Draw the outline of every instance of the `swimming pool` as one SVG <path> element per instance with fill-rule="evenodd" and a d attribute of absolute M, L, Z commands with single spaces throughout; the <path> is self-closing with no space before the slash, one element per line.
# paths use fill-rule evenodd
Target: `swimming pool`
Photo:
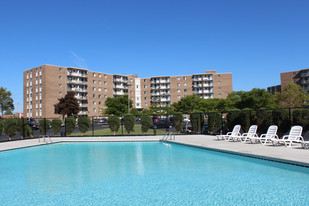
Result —
<path fill-rule="evenodd" d="M 308 205 L 309 181 L 309 168 L 301 167 L 268 161 L 234 155 L 179 145 L 153 142 L 126 143 L 122 142 L 110 143 L 64 143 L 0 152 L 0 203 L 6 205 L 197 205 L 216 204 L 221 205 L 232 204 L 243 205 L 260 204 L 284 205 L 288 204 Z"/>

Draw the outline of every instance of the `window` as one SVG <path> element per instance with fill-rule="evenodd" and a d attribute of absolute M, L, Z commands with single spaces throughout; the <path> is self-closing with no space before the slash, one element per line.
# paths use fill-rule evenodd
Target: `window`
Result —
<path fill-rule="evenodd" d="M 296 72 L 293 72 L 293 75 L 296 75 Z"/>
<path fill-rule="evenodd" d="M 222 76 L 219 74 L 216 76 L 219 78 Z"/>
<path fill-rule="evenodd" d="M 105 80 L 107 77 L 107 75 L 104 75 Z"/>
<path fill-rule="evenodd" d="M 144 85 L 144 88 L 147 88 L 147 85 Z"/>
<path fill-rule="evenodd" d="M 144 79 L 144 82 L 147 82 L 147 79 Z"/>
<path fill-rule="evenodd" d="M 101 98 L 103 96 L 99 95 L 98 94 L 98 98 Z"/>
<path fill-rule="evenodd" d="M 221 96 L 222 94 L 220 92 L 218 96 Z"/>
<path fill-rule="evenodd" d="M 218 81 L 218 84 L 221 84 L 221 81 Z"/>
<path fill-rule="evenodd" d="M 62 84 L 59 84 L 59 87 L 62 87 Z"/>
<path fill-rule="evenodd" d="M 177 83 L 177 87 L 180 87 L 180 83 Z"/>
<path fill-rule="evenodd" d="M 218 87 L 218 90 L 221 90 L 221 87 Z"/>
<path fill-rule="evenodd" d="M 62 70 L 62 68 L 59 68 L 60 73 Z"/>
<path fill-rule="evenodd" d="M 102 103 L 103 102 L 99 101 L 99 105 L 102 105 Z"/>
<path fill-rule="evenodd" d="M 187 83 L 184 83 L 184 86 L 187 86 Z"/>
<path fill-rule="evenodd" d="M 96 84 L 96 80 L 93 80 L 93 84 Z"/>
<path fill-rule="evenodd" d="M 144 91 L 144 94 L 148 94 L 148 92 L 146 91 Z"/>
<path fill-rule="evenodd" d="M 107 88 L 104 88 L 104 91 L 107 92 Z"/>
<path fill-rule="evenodd" d="M 139 97 L 137 97 L 136 100 L 139 100 Z"/>
<path fill-rule="evenodd" d="M 96 89 L 97 88 L 93 87 L 93 91 L 96 91 Z"/>
<path fill-rule="evenodd" d="M 98 77 L 101 78 L 101 74 L 99 74 Z"/>
<path fill-rule="evenodd" d="M 179 95 L 176 97 L 179 99 L 182 97 Z"/>
<path fill-rule="evenodd" d="M 93 73 L 93 77 L 96 77 L 96 73 Z"/>
<path fill-rule="evenodd" d="M 59 95 L 62 95 L 62 92 L 59 92 Z"/>
<path fill-rule="evenodd" d="M 177 77 L 177 80 L 180 80 L 180 77 Z"/>
<path fill-rule="evenodd" d="M 101 88 L 98 88 L 98 91 L 101 92 Z"/>
<path fill-rule="evenodd" d="M 96 96 L 96 94 L 93 94 L 93 98 L 97 97 Z"/>
<path fill-rule="evenodd" d="M 99 84 L 101 85 L 102 82 L 99 80 L 98 83 Z"/>
<path fill-rule="evenodd" d="M 188 78 L 184 77 L 183 76 L 183 80 L 186 80 Z"/>
<path fill-rule="evenodd" d="M 145 106 L 148 106 L 148 103 L 145 103 Z"/>
<path fill-rule="evenodd" d="M 104 98 L 107 98 L 107 95 L 104 95 Z"/>
<path fill-rule="evenodd" d="M 180 89 L 178 89 L 177 92 L 180 93 Z"/>
<path fill-rule="evenodd" d="M 59 76 L 59 79 L 62 79 L 62 76 Z"/>
<path fill-rule="evenodd" d="M 184 89 L 184 92 L 187 92 L 187 89 Z"/>
<path fill-rule="evenodd" d="M 96 101 L 93 101 L 93 105 L 96 105 Z"/>
<path fill-rule="evenodd" d="M 149 97 L 144 97 L 145 100 L 149 99 L 147 98 Z"/>
<path fill-rule="evenodd" d="M 96 112 L 96 108 L 95 109 L 94 107 L 93 112 Z"/>
<path fill-rule="evenodd" d="M 108 82 L 104 81 L 104 85 L 107 85 L 107 83 Z"/>

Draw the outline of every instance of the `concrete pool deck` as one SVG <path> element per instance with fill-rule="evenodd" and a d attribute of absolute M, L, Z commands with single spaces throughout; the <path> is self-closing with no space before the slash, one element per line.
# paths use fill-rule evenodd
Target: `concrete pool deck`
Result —
<path fill-rule="evenodd" d="M 217 151 L 222 151 L 228 153 L 237 154 L 271 160 L 284 162 L 291 163 L 304 166 L 309 167 L 309 149 L 303 149 L 300 144 L 294 144 L 292 147 L 288 148 L 284 146 L 285 145 L 276 147 L 268 143 L 266 146 L 259 144 L 244 143 L 238 142 L 227 142 L 223 140 L 217 140 L 216 136 L 206 135 L 176 135 L 175 140 L 167 140 L 170 142 L 192 146 L 199 147 Z M 53 143 L 66 142 L 86 142 L 90 141 L 94 142 L 98 141 L 107 142 L 114 141 L 112 142 L 131 141 L 158 141 L 162 139 L 162 136 L 115 136 L 111 137 L 63 137 L 51 138 Z M 3 151 L 21 148 L 42 145 L 46 145 L 42 142 L 42 138 L 40 144 L 38 139 L 28 139 L 26 140 L 21 140 L 5 142 L 0 143 L 0 151 Z"/>

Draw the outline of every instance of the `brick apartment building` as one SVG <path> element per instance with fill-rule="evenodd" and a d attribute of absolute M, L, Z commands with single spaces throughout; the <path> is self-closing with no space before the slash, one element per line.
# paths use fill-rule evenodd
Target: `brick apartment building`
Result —
<path fill-rule="evenodd" d="M 197 74 L 180 76 L 160 76 L 145 78 L 140 78 L 136 75 L 128 75 L 108 74 L 100 72 L 95 72 L 80 68 L 66 67 L 47 65 L 43 65 L 23 72 L 24 117 L 33 118 L 56 118 L 61 116 L 54 113 L 54 105 L 58 103 L 58 99 L 65 96 L 68 91 L 75 91 L 75 96 L 79 102 L 81 110 L 79 115 L 83 116 L 86 115 L 90 117 L 95 116 L 100 116 L 105 107 L 104 103 L 107 97 L 118 97 L 128 95 L 133 101 L 133 107 L 140 109 L 149 108 L 151 104 L 166 105 L 170 105 L 175 102 L 188 95 L 196 94 L 205 99 L 212 98 L 226 98 L 228 94 L 232 92 L 232 73 L 216 73 L 216 71 L 207 71 L 201 74 Z"/>
<path fill-rule="evenodd" d="M 309 91 L 309 69 L 302 69 L 304 70 L 292 71 L 288 72 L 280 73 L 281 84 L 280 85 L 272 86 L 267 88 L 267 91 L 273 94 L 276 92 L 281 92 L 282 89 L 286 87 L 289 83 L 293 83 L 293 82 L 299 85 L 305 90 Z"/>

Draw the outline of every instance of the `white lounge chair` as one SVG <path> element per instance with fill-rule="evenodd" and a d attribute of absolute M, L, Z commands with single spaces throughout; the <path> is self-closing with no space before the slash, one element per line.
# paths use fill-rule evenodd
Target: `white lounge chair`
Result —
<path fill-rule="evenodd" d="M 235 125 L 232 131 L 233 132 L 226 133 L 228 134 L 224 136 L 224 139 L 227 141 L 233 140 L 233 142 L 236 138 L 241 136 L 240 132 L 241 126 L 239 125 Z"/>
<path fill-rule="evenodd" d="M 258 137 L 258 135 L 256 133 L 257 129 L 257 125 L 251 125 L 247 133 L 244 133 L 240 136 L 242 137 L 238 137 L 235 139 L 240 139 L 242 143 L 245 143 L 246 141 L 250 141 L 251 136 L 252 138 L 254 137 Z"/>
<path fill-rule="evenodd" d="M 239 125 L 235 125 L 232 131 L 233 132 L 229 132 L 225 135 L 218 135 L 216 136 L 218 140 L 224 140 L 229 137 L 229 136 L 238 134 L 240 130 L 241 126 Z"/>
<path fill-rule="evenodd" d="M 300 139 L 301 140 L 303 141 L 303 137 L 301 136 L 303 128 L 300 126 L 293 126 L 290 131 L 289 135 L 286 135 L 281 138 L 282 139 L 276 138 L 275 138 L 271 140 L 273 144 L 273 145 L 278 146 L 280 144 L 284 144 L 288 147 L 291 147 L 292 143 L 295 142 L 300 143 Z"/>
<path fill-rule="evenodd" d="M 252 138 L 252 140 L 255 140 L 255 142 L 259 141 L 260 143 L 264 145 L 269 142 L 271 142 L 271 140 L 276 138 L 279 139 L 279 137 L 277 135 L 278 126 L 274 125 L 271 125 L 268 129 L 266 134 L 262 134 L 261 136 L 256 138 Z"/>

